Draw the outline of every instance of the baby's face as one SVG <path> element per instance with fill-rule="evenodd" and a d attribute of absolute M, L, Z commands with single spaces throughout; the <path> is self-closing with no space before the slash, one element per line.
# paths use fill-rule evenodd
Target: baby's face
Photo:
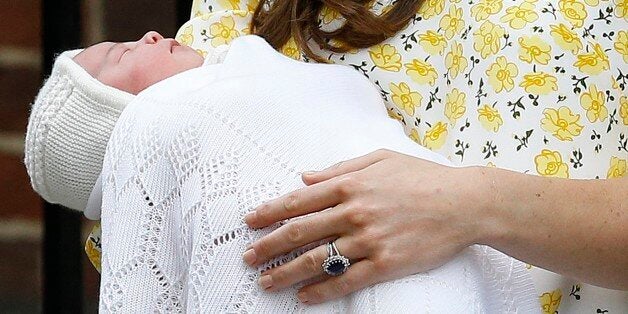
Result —
<path fill-rule="evenodd" d="M 73 59 L 95 78 L 105 84 L 130 93 L 136 94 L 148 87 L 164 79 L 179 73 L 202 65 L 203 59 L 196 51 L 189 47 L 181 45 L 173 39 L 164 39 L 158 32 L 150 31 L 139 40 L 134 42 L 117 43 L 111 42 L 103 42 L 89 47 L 77 55 Z"/>

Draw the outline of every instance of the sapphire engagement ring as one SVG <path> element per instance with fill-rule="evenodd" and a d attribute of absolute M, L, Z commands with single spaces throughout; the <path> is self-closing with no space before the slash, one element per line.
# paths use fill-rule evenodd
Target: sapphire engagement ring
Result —
<path fill-rule="evenodd" d="M 327 244 L 328 256 L 322 264 L 323 271 L 331 276 L 337 276 L 343 274 L 347 270 L 350 265 L 349 259 L 346 257 L 340 254 L 335 244 L 335 240 Z"/>

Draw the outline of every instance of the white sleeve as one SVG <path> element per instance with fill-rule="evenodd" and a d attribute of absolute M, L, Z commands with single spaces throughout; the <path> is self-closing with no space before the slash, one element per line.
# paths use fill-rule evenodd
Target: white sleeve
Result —
<path fill-rule="evenodd" d="M 85 217 L 91 220 L 99 220 L 101 215 L 102 199 L 102 174 L 100 174 L 97 179 L 93 189 L 92 190 L 88 199 L 86 207 L 84 211 Z"/>

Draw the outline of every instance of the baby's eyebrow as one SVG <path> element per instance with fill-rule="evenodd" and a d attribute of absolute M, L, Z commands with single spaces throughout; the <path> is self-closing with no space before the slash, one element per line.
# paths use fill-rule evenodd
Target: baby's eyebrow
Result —
<path fill-rule="evenodd" d="M 111 59 L 111 53 L 114 49 L 119 43 L 112 43 L 108 49 L 105 55 L 105 59 Z"/>

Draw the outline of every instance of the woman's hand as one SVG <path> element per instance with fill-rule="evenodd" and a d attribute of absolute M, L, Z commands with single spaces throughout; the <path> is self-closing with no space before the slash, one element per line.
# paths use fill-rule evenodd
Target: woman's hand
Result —
<path fill-rule="evenodd" d="M 302 302 L 318 303 L 337 298 L 374 284 L 429 270 L 444 264 L 464 248 L 481 240 L 487 230 L 481 217 L 486 201 L 484 195 L 490 195 L 478 180 L 478 168 L 452 168 L 388 150 L 379 150 L 367 155 L 340 163 L 322 171 L 303 174 L 303 180 L 307 186 L 261 205 L 244 218 L 250 227 L 260 228 L 288 218 L 317 213 L 288 223 L 252 244 L 242 257 L 249 265 L 256 265 L 310 243 L 325 239 L 335 239 L 339 252 L 350 259 L 351 265 L 344 274 L 334 277 L 324 274 L 321 264 L 328 256 L 326 246 L 319 246 L 285 264 L 265 272 L 259 282 L 266 290 L 274 291 L 311 278 L 316 278 L 320 281 L 302 288 L 297 296 Z"/>

